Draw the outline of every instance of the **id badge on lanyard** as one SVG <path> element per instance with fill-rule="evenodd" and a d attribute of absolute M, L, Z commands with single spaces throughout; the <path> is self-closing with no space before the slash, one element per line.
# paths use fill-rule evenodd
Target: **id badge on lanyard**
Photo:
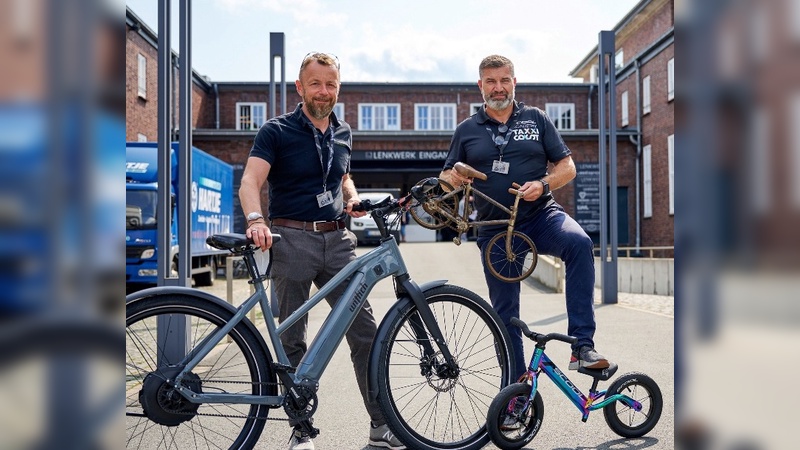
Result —
<path fill-rule="evenodd" d="M 321 166 L 323 170 L 322 188 L 323 192 L 316 195 L 317 202 L 319 208 L 322 208 L 332 204 L 334 202 L 332 192 L 327 189 L 327 178 L 330 173 L 334 157 L 333 138 L 336 129 L 332 125 L 330 126 L 331 134 L 328 144 L 328 155 L 327 166 L 324 164 L 322 150 L 322 145 L 321 141 L 325 138 L 314 128 L 314 132 L 315 142 L 319 157 Z"/>

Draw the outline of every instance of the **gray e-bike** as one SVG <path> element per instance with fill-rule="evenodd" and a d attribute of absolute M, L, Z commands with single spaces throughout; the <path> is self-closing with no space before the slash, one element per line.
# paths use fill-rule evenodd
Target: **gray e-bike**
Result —
<path fill-rule="evenodd" d="M 237 308 L 203 291 L 182 287 L 157 287 L 131 294 L 126 300 L 126 447 L 130 448 L 220 448 L 245 449 L 254 447 L 268 420 L 293 420 L 313 437 L 320 433 L 311 420 L 319 405 L 318 389 L 321 376 L 372 288 L 381 280 L 393 276 L 397 299 L 380 323 L 371 349 L 368 393 L 377 399 L 392 431 L 410 449 L 479 449 L 489 442 L 485 421 L 492 399 L 511 382 L 509 336 L 499 317 L 485 300 L 469 290 L 439 280 L 418 285 L 410 277 L 396 241 L 387 230 L 387 216 L 410 207 L 428 186 L 423 183 L 401 200 L 388 198 L 375 204 L 362 203 L 374 219 L 382 235 L 381 245 L 352 261 L 283 322 L 277 324 L 271 312 L 265 284 L 272 261 L 261 274 L 254 255 L 258 249 L 242 234 L 212 235 L 207 243 L 243 257 L 255 292 Z M 336 285 L 347 285 L 297 367 L 290 366 L 279 336 L 324 299 Z M 262 306 L 267 337 L 275 354 L 275 361 L 262 335 L 247 316 L 256 305 Z M 269 411 L 281 407 L 287 417 L 269 418 Z M 280 245 L 278 234 L 273 236 L 274 245 Z"/>

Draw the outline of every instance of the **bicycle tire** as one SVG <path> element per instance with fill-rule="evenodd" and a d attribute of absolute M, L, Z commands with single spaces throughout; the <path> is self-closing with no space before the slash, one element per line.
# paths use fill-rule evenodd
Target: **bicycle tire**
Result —
<path fill-rule="evenodd" d="M 490 406 L 487 418 L 487 430 L 493 444 L 503 450 L 514 450 L 522 448 L 530 442 L 540 430 L 544 413 L 543 401 L 539 392 L 535 393 L 533 400 L 525 410 L 520 410 L 518 405 L 524 405 L 530 396 L 532 385 L 525 383 L 515 383 L 506 387 L 495 397 Z M 509 426 L 506 421 L 512 419 L 513 425 Z"/>
<path fill-rule="evenodd" d="M 167 331 L 173 332 L 172 324 L 178 324 L 175 315 L 184 315 L 187 319 L 190 345 L 197 345 L 206 336 L 232 319 L 233 311 L 204 298 L 183 294 L 168 294 L 144 298 L 128 303 L 126 307 L 126 448 L 192 448 L 214 448 L 251 449 L 256 443 L 263 430 L 269 407 L 261 405 L 237 404 L 199 404 L 194 412 L 171 405 L 171 412 L 147 398 L 145 384 L 147 375 L 158 369 L 158 355 L 164 355 L 164 348 L 157 345 L 157 321 L 161 318 L 171 325 Z M 244 317 L 192 372 L 198 379 L 197 383 L 203 392 L 225 392 L 235 394 L 276 395 L 277 389 L 271 358 L 264 342 L 253 325 Z M 143 397 L 151 408 L 150 414 L 157 413 L 159 422 L 152 419 L 141 402 Z M 165 425 L 163 421 L 183 422 Z M 178 361 L 166 361 L 168 365 Z"/>
<path fill-rule="evenodd" d="M 454 216 L 458 216 L 458 200 L 456 196 L 443 200 L 438 198 L 455 189 L 450 184 L 443 180 L 439 179 L 439 185 L 429 190 L 422 201 L 414 201 L 409 210 L 410 214 L 416 222 L 424 228 L 436 230 L 445 227 L 451 221 L 436 210 L 442 208 L 447 209 L 450 214 Z"/>
<path fill-rule="evenodd" d="M 615 380 L 606 392 L 606 398 L 616 394 L 626 395 L 642 404 L 642 411 L 637 411 L 620 401 L 613 402 L 603 408 L 605 420 L 612 431 L 625 438 L 635 438 L 643 436 L 653 429 L 660 419 L 663 407 L 662 395 L 659 387 L 653 379 L 643 373 L 628 373 Z"/>
<path fill-rule="evenodd" d="M 380 343 L 377 371 L 378 401 L 391 430 L 409 449 L 424 450 L 434 449 L 477 450 L 490 441 L 486 429 L 486 415 L 491 401 L 511 380 L 512 350 L 508 333 L 497 315 L 488 303 L 475 293 L 457 286 L 443 285 L 425 292 L 426 299 L 441 329 L 446 344 L 459 366 L 459 372 L 455 378 L 439 377 L 434 366 L 425 360 L 409 320 L 419 318 L 417 307 L 410 301 L 396 314 L 386 316 L 392 322 L 387 324 L 387 332 L 375 340 Z"/>
<path fill-rule="evenodd" d="M 484 249 L 484 256 L 486 265 L 493 276 L 503 281 L 510 282 L 515 282 L 523 280 L 532 274 L 538 262 L 538 253 L 535 245 L 529 237 L 517 231 L 512 231 L 511 254 L 507 253 L 506 244 L 507 232 L 503 231 L 494 236 Z"/>

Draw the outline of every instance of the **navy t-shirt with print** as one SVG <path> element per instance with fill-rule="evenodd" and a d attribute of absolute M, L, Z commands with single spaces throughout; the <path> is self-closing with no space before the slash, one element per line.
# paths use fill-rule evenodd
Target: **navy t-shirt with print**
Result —
<path fill-rule="evenodd" d="M 507 192 L 514 182 L 521 184 L 543 178 L 547 173 L 548 162 L 556 162 L 570 155 L 570 151 L 552 122 L 541 109 L 515 102 L 513 113 L 507 123 L 508 131 L 502 134 L 498 129 L 500 123 L 489 117 L 483 108 L 457 126 L 451 142 L 449 153 L 444 166 L 445 170 L 453 167 L 456 162 L 463 162 L 486 174 L 487 181 L 474 179 L 474 187 L 507 208 L 513 205 L 514 196 Z M 475 200 L 479 220 L 499 220 L 508 219 L 509 215 L 476 195 Z M 553 202 L 552 193 L 533 202 L 520 201 L 517 220 L 524 220 L 549 202 Z M 492 172 L 493 162 L 500 159 L 500 146 L 493 141 L 493 137 L 498 137 L 509 142 L 502 151 L 502 161 L 509 164 L 508 174 Z M 492 233 L 500 227 L 483 228 L 481 234 Z"/>
<path fill-rule="evenodd" d="M 260 129 L 256 136 L 249 156 L 262 158 L 271 165 L 267 180 L 269 184 L 269 219 L 284 218 L 305 221 L 329 221 L 343 217 L 342 177 L 350 171 L 350 164 L 352 135 L 350 126 L 343 121 L 339 121 L 332 112 L 330 116 L 331 127 L 321 133 L 320 152 L 315 144 L 315 128 L 302 111 L 299 103 L 295 111 L 268 120 Z M 321 208 L 318 206 L 317 195 L 323 193 L 323 173 L 328 170 L 329 144 L 333 138 L 333 158 L 326 179 L 326 189 L 331 191 L 334 202 Z"/>

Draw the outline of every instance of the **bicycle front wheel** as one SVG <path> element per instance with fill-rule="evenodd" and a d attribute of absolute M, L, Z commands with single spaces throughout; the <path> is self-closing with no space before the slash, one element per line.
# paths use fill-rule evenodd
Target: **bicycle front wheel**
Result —
<path fill-rule="evenodd" d="M 511 282 L 521 281 L 529 276 L 534 270 L 538 261 L 538 253 L 534 244 L 530 238 L 524 234 L 514 230 L 511 234 L 511 240 L 507 239 L 508 232 L 500 232 L 492 238 L 484 250 L 485 262 L 491 274 L 502 281 Z"/>
<path fill-rule="evenodd" d="M 511 349 L 509 335 L 491 306 L 478 295 L 461 287 L 444 285 L 425 292 L 427 302 L 445 339 L 445 343 L 457 364 L 456 371 L 447 367 L 441 352 L 426 355 L 425 346 L 440 348 L 433 340 L 428 330 L 422 328 L 419 312 L 414 304 L 410 303 L 391 319 L 385 339 L 381 339 L 378 366 L 378 400 L 390 428 L 409 449 L 446 449 L 469 450 L 482 448 L 489 440 L 486 428 L 487 413 L 492 400 L 511 380 Z"/>
<path fill-rule="evenodd" d="M 444 180 L 438 179 L 438 185 L 429 190 L 426 194 L 424 200 L 417 202 L 416 200 L 409 210 L 410 214 L 417 223 L 423 227 L 429 229 L 440 229 L 452 222 L 443 214 L 444 210 L 453 216 L 458 216 L 458 200 L 455 196 L 444 199 L 440 198 L 455 189 Z"/>
<path fill-rule="evenodd" d="M 260 405 L 211 403 L 199 404 L 188 402 L 172 387 L 171 382 L 183 367 L 177 365 L 182 358 L 233 317 L 231 311 L 204 298 L 180 294 L 173 294 L 142 298 L 126 305 L 126 448 L 167 449 L 250 449 L 255 445 L 264 427 L 268 408 Z M 267 351 L 255 328 L 245 319 L 232 329 L 184 379 L 184 384 L 196 392 L 237 394 L 276 395 L 275 377 Z"/>

